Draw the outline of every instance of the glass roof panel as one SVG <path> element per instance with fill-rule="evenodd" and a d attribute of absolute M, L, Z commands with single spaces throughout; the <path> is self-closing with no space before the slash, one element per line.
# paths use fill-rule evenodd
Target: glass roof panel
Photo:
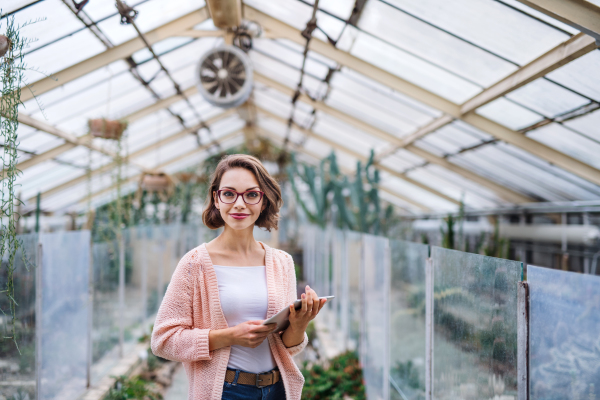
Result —
<path fill-rule="evenodd" d="M 64 140 L 52 135 L 40 131 L 36 131 L 35 135 L 32 135 L 25 138 L 21 138 L 20 141 L 19 148 L 38 154 L 40 154 L 64 143 Z"/>
<path fill-rule="evenodd" d="M 506 97 L 522 105 L 547 117 L 552 118 L 556 116 L 573 110 L 589 103 L 589 100 L 560 86 L 545 79 L 538 79 L 506 95 Z"/>
<path fill-rule="evenodd" d="M 411 171 L 407 174 L 409 177 L 426 185 L 442 193 L 455 199 L 462 199 L 466 207 L 478 208 L 493 207 L 502 204 L 502 200 L 493 193 L 465 179 L 461 176 L 444 169 L 435 165 L 430 165 Z M 456 211 L 459 206 L 455 206 Z"/>
<path fill-rule="evenodd" d="M 24 72 L 24 76 L 25 82 L 32 83 L 45 77 L 89 58 L 106 50 L 104 46 L 90 31 L 86 29 L 65 38 L 51 45 L 42 48 L 32 53 L 25 55 L 24 61 L 29 69 Z"/>
<path fill-rule="evenodd" d="M 578 176 L 566 171 L 519 148 L 500 141 L 494 144 L 499 149 L 510 155 L 527 163 L 554 176 L 588 192 L 594 193 L 596 196 L 600 196 L 600 187 Z"/>
<path fill-rule="evenodd" d="M 354 7 L 355 2 L 346 0 L 321 0 L 318 5 L 320 9 L 327 11 L 345 20 L 347 20 L 350 16 Z M 308 0 L 306 1 L 312 5 L 314 5 L 314 0 Z"/>
<path fill-rule="evenodd" d="M 6 0 L 3 4 L 3 14 L 7 14 L 11 13 L 28 5 L 38 0 Z"/>
<path fill-rule="evenodd" d="M 393 191 L 408 198 L 412 199 L 433 210 L 453 211 L 457 207 L 452 203 L 439 197 L 426 190 L 412 184 L 406 181 L 393 176 L 385 172 L 381 172 L 381 186 L 390 188 Z M 385 190 L 380 190 L 380 196 L 384 196 L 391 201 L 395 199 L 403 204 L 408 208 L 417 212 L 421 211 L 417 207 L 398 198 L 386 193 Z"/>
<path fill-rule="evenodd" d="M 531 16 L 538 20 L 556 28 L 568 34 L 574 35 L 580 33 L 580 31 L 549 16 L 534 9 L 529 7 L 518 0 L 498 0 L 498 2 L 502 3 L 514 9 L 522 12 L 527 15 Z"/>
<path fill-rule="evenodd" d="M 600 144 L 587 138 L 577 134 L 556 123 L 553 123 L 527 133 L 527 136 L 575 158 L 591 165 L 596 168 L 600 168 L 600 157 L 597 156 L 600 154 Z"/>
<path fill-rule="evenodd" d="M 477 109 L 477 113 L 512 129 L 515 130 L 521 129 L 532 125 L 542 120 L 543 117 L 504 98 L 498 98 L 492 102 Z"/>
<path fill-rule="evenodd" d="M 202 7 L 204 3 L 200 1 L 172 0 L 167 1 L 148 1 L 134 7 L 139 13 L 135 21 L 140 30 L 145 33 Z M 115 46 L 137 36 L 137 33 L 133 27 L 129 25 L 120 25 L 120 15 L 116 15 L 96 24 Z"/>
<path fill-rule="evenodd" d="M 479 173 L 504 186 L 534 198 L 542 199 L 546 201 L 562 201 L 570 199 L 556 193 L 551 187 L 547 187 L 542 181 L 536 181 L 535 178 L 539 176 L 533 167 L 498 150 L 493 146 L 484 146 L 484 147 L 452 157 L 452 162 Z"/>
<path fill-rule="evenodd" d="M 395 153 L 381 160 L 381 164 L 394 170 L 401 172 L 407 169 L 412 168 L 416 166 L 422 165 L 426 161 L 418 156 L 406 150 L 402 149 Z"/>
<path fill-rule="evenodd" d="M 244 0 L 244 3 L 251 6 L 284 22 L 302 31 L 306 27 L 306 23 L 311 19 L 312 15 L 313 7 L 296 0 L 280 0 L 276 1 L 264 0 Z M 326 34 L 336 40 L 343 30 L 345 23 L 337 19 L 320 11 L 317 14 L 317 21 L 319 28 L 323 30 Z M 322 40 L 326 40 L 326 36 L 319 30 L 315 30 L 313 35 Z"/>
<path fill-rule="evenodd" d="M 39 48 L 57 40 L 80 29 L 85 28 L 85 26 L 61 0 L 46 0 L 33 6 L 25 8 L 14 15 L 16 24 L 21 25 L 28 24 L 19 31 L 21 37 L 33 41 L 24 53 L 29 53 Z M 7 11 L 3 9 L 3 12 Z"/>
<path fill-rule="evenodd" d="M 491 0 L 458 0 L 448 1 L 426 0 L 415 1 L 407 0 L 388 0 L 392 4 L 469 41 L 485 48 L 520 65 L 526 64 L 562 42 L 568 39 L 567 35 L 545 24 L 506 6 L 500 2 Z"/>
<path fill-rule="evenodd" d="M 487 174 L 500 181 L 509 181 L 519 188 L 519 192 L 528 193 L 546 201 L 562 201 L 582 199 L 590 200 L 598 198 L 598 194 L 588 190 L 559 176 L 553 174 L 545 168 L 530 163 L 517 155 L 505 152 L 505 146 L 497 145 L 485 146 L 453 158 L 459 164 L 463 159 L 471 165 L 475 165 L 477 169 L 481 168 Z"/>
<path fill-rule="evenodd" d="M 476 94 L 480 91 L 480 87 L 429 63 L 417 58 L 367 34 L 359 33 L 350 53 L 381 68 L 456 103 L 462 103 Z"/>
<path fill-rule="evenodd" d="M 81 92 L 89 89 L 93 89 L 96 85 L 101 85 L 106 80 L 113 79 L 121 74 L 126 74 L 127 64 L 123 61 L 119 60 L 106 66 L 67 83 L 47 92 L 37 96 L 37 99 L 31 99 L 24 103 L 26 113 L 34 113 L 39 110 L 38 101 L 43 107 L 50 106 L 61 101 L 67 100 Z"/>
<path fill-rule="evenodd" d="M 585 96 L 587 96 L 597 101 L 600 101 L 600 79 L 598 79 L 598 72 L 600 69 L 600 50 L 595 50 L 563 66 L 547 75 L 548 78 L 573 90 Z"/>
<path fill-rule="evenodd" d="M 359 27 L 383 40 L 395 45 L 413 55 L 428 61 L 466 79 L 485 87 L 489 86 L 517 69 L 515 65 L 485 51 L 441 30 L 402 12 L 395 8 L 381 1 L 369 1 L 366 5 L 359 21 Z"/>
<path fill-rule="evenodd" d="M 581 133 L 596 141 L 600 141 L 600 109 L 593 112 L 582 116 L 575 119 L 564 122 L 563 124 L 571 128 L 576 130 Z"/>

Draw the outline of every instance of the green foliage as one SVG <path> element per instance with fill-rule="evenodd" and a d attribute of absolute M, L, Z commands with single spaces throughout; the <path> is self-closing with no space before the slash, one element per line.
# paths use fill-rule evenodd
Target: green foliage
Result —
<path fill-rule="evenodd" d="M 299 165 L 293 153 L 287 171 L 296 200 L 307 216 L 310 222 L 323 227 L 330 221 L 334 222 L 336 226 L 352 230 L 376 234 L 386 233 L 389 227 L 396 222 L 393 208 L 390 204 L 382 210 L 378 187 L 380 181 L 379 172 L 374 165 L 374 153 L 372 150 L 369 159 L 364 166 L 359 160 L 357 164 L 354 180 L 351 180 L 340 172 L 334 151 L 320 162 L 318 168 L 307 165 Z M 296 180 L 302 180 L 308 187 L 311 201 L 305 201 L 297 186 Z M 332 205 L 336 206 L 337 214 L 332 213 Z"/>
<path fill-rule="evenodd" d="M 403 386 L 407 386 L 413 389 L 421 390 L 425 389 L 421 381 L 418 368 L 416 368 L 411 360 L 410 360 L 405 363 L 398 362 L 392 369 L 391 374 L 395 381 Z"/>
<path fill-rule="evenodd" d="M 111 388 L 104 400 L 158 400 L 163 398 L 161 394 L 151 389 L 149 385 L 149 382 L 138 377 L 127 378 L 126 376 L 121 376 L 116 378 L 117 380 L 113 388 Z"/>
<path fill-rule="evenodd" d="M 310 369 L 306 369 L 306 364 L 302 371 L 305 380 L 305 384 L 302 393 L 302 399 L 311 400 L 342 400 L 346 394 L 356 400 L 366 400 L 365 390 L 362 379 L 362 373 L 357 356 L 355 352 L 347 352 L 338 356 L 330 361 L 330 366 L 326 369 L 319 365 L 315 365 Z"/>
<path fill-rule="evenodd" d="M 18 133 L 18 109 L 21 104 L 21 88 L 26 67 L 23 61 L 23 50 L 29 42 L 20 35 L 20 31 L 25 25 L 16 25 L 14 15 L 5 19 L 5 35 L 9 41 L 9 48 L 5 55 L 0 58 L 0 77 L 2 90 L 0 100 L 0 136 L 2 143 L 2 175 L 1 180 L 2 192 L 1 196 L 0 259 L 5 261 L 6 271 L 1 274 L 6 276 L 6 287 L 0 288 L 0 292 L 6 296 L 9 304 L 9 310 L 0 309 L 3 314 L 9 311 L 11 318 L 11 333 L 3 335 L 3 339 L 12 339 L 18 350 L 15 324 L 17 303 L 15 297 L 13 276 L 15 259 L 19 248 L 23 247 L 22 243 L 17 237 L 17 224 L 20 217 L 15 207 L 22 203 L 15 195 L 16 185 L 15 181 L 20 172 L 17 168 L 17 161 L 18 157 L 17 148 L 19 144 Z M 26 256 L 23 252 L 23 262 L 28 267 Z"/>

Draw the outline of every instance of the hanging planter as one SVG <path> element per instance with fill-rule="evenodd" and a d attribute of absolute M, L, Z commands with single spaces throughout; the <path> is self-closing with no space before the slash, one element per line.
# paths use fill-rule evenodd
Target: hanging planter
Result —
<path fill-rule="evenodd" d="M 115 120 L 99 119 L 90 119 L 88 122 L 89 129 L 92 136 L 106 139 L 119 140 L 127 127 L 127 122 Z"/>
<path fill-rule="evenodd" d="M 141 204 L 141 198 L 144 190 L 148 193 L 156 193 L 162 202 L 167 202 L 174 193 L 175 188 L 175 184 L 172 178 L 168 174 L 161 172 L 155 173 L 144 173 L 141 178 L 138 187 L 135 200 L 136 204 Z"/>
<path fill-rule="evenodd" d="M 3 57 L 9 50 L 11 46 L 11 41 L 8 37 L 4 35 L 0 35 L 0 57 Z"/>

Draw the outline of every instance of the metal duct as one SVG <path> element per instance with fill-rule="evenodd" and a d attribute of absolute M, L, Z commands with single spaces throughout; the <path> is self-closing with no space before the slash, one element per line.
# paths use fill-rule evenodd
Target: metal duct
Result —
<path fill-rule="evenodd" d="M 600 228 L 593 225 L 566 225 L 544 224 L 526 225 L 508 224 L 499 223 L 499 235 L 509 239 L 542 242 L 561 243 L 564 237 L 569 244 L 578 244 L 591 245 L 600 239 Z M 463 234 L 468 235 L 479 234 L 482 232 L 492 233 L 495 227 L 483 219 L 477 222 L 469 221 L 463 222 Z M 418 220 L 413 222 L 413 230 L 423 232 L 439 232 L 441 228 L 445 229 L 445 223 L 441 220 Z M 455 232 L 458 233 L 459 229 L 458 223 L 455 227 Z"/>
<path fill-rule="evenodd" d="M 206 2 L 212 19 L 215 26 L 223 29 L 236 27 L 242 24 L 242 15 L 241 0 L 207 0 Z"/>

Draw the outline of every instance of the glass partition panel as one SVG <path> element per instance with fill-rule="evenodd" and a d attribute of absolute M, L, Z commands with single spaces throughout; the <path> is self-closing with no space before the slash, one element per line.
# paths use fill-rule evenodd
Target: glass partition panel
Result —
<path fill-rule="evenodd" d="M 89 231 L 75 231 L 39 235 L 43 249 L 42 272 L 42 335 L 40 392 L 39 399 L 75 399 L 86 389 L 86 361 L 88 341 L 88 297 L 91 235 Z"/>
<path fill-rule="evenodd" d="M 390 317 L 390 400 L 416 400 L 425 398 L 425 263 L 430 251 L 427 245 L 403 241 L 392 240 L 390 242 L 391 260 Z"/>
<path fill-rule="evenodd" d="M 530 394 L 531 400 L 552 399 L 600 399 L 600 277 L 531 266 L 527 266 L 527 274 L 530 296 Z"/>
<path fill-rule="evenodd" d="M 348 295 L 348 350 L 358 350 L 358 345 L 361 332 L 362 306 L 361 291 L 362 293 L 361 280 L 361 258 L 362 238 L 360 233 L 349 231 L 346 232 L 346 247 L 345 245 L 347 263 Z"/>
<path fill-rule="evenodd" d="M 387 238 L 380 237 L 364 234 L 363 239 L 362 273 L 363 289 L 363 318 L 360 353 L 366 392 L 368 400 L 388 400 L 388 394 L 388 335 L 388 329 L 389 275 L 389 243 Z"/>
<path fill-rule="evenodd" d="M 439 398 L 457 398 L 488 399 L 497 396 L 503 399 L 517 399 L 517 285 L 522 275 L 522 263 L 434 247 L 432 253 L 434 272 L 434 351 L 433 359 L 434 397 Z"/>
<path fill-rule="evenodd" d="M 119 328 L 118 323 L 119 313 L 118 290 L 119 263 L 118 256 L 118 246 L 116 241 L 100 243 L 94 243 L 92 247 L 93 267 L 93 300 L 92 345 L 92 370 L 91 383 L 94 384 L 107 374 L 118 361 L 119 357 Z"/>
<path fill-rule="evenodd" d="M 0 314 L 0 328 L 2 336 L 0 340 L 0 362 L 3 366 L 0 370 L 0 398 L 12 399 L 29 397 L 31 399 L 35 398 L 36 384 L 35 363 L 36 341 L 36 261 L 38 234 L 17 235 L 22 244 L 18 249 L 14 257 L 13 272 L 14 298 L 16 303 L 14 329 L 16 340 L 13 340 L 13 326 L 10 314 L 10 304 L 6 293 L 0 293 L 0 308 L 6 314 Z M 2 261 L 0 280 L 0 287 L 5 290 L 7 282 L 7 274 L 8 253 Z"/>

